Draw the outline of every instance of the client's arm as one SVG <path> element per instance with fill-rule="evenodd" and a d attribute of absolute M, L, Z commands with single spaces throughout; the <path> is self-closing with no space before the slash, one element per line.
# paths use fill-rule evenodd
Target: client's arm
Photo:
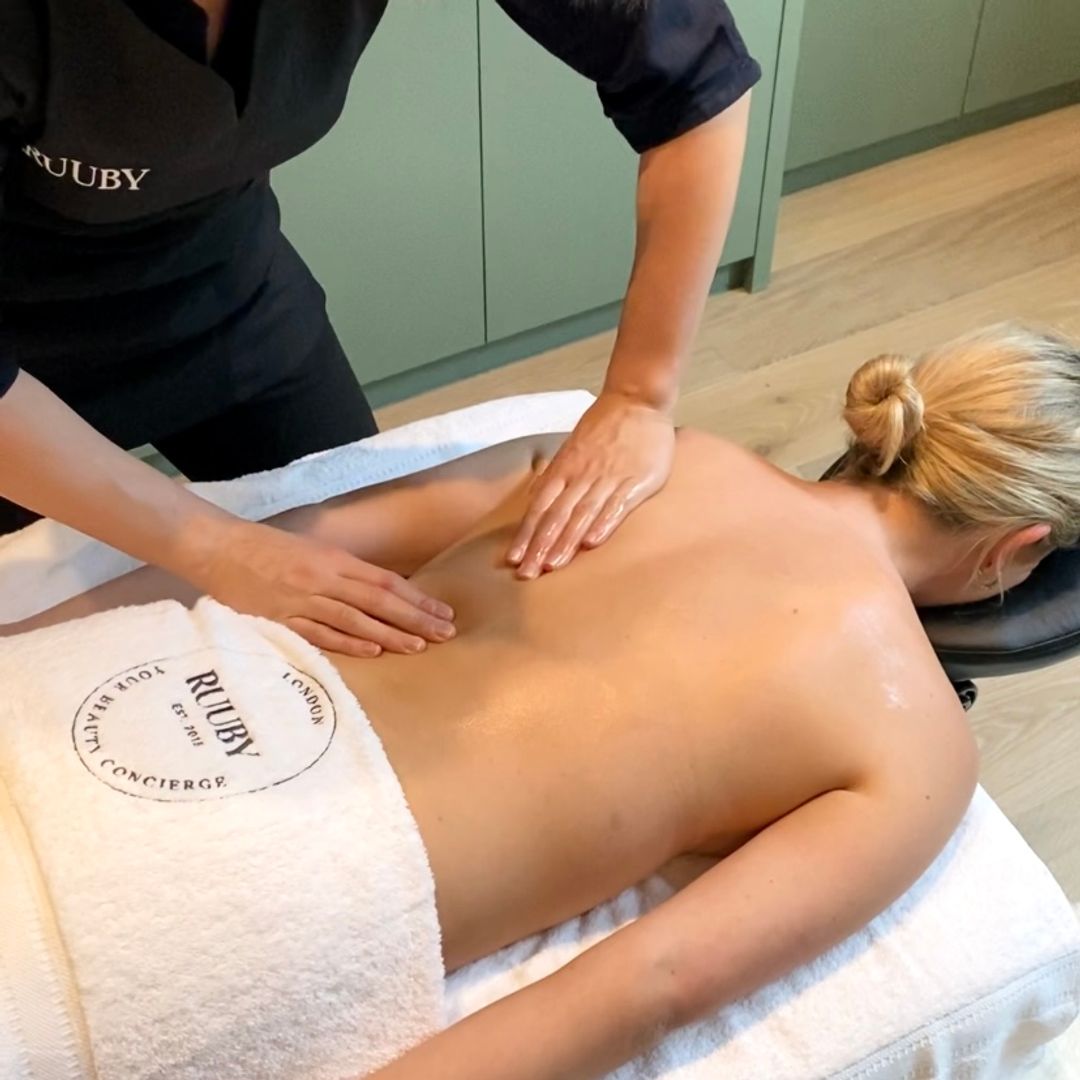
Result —
<path fill-rule="evenodd" d="M 592 948 L 559 971 L 465 1019 L 372 1076 L 374 1080 L 582 1080 L 603 1075 L 648 1049 L 662 1036 L 760 988 L 820 954 L 861 928 L 910 886 L 936 856 L 965 812 L 975 784 L 976 758 L 965 721 L 930 690 L 914 708 L 881 708 L 882 732 L 865 751 L 866 767 L 843 788 L 824 792 L 778 820 L 656 910 Z"/>
<path fill-rule="evenodd" d="M 542 435 L 511 441 L 407 477 L 342 495 L 325 503 L 302 507 L 271 517 L 269 522 L 286 531 L 300 533 L 395 573 L 407 576 L 455 542 L 532 475 L 534 470 L 555 452 L 564 435 Z M 191 585 L 157 567 L 146 566 L 91 590 L 22 622 L 0 625 L 0 637 L 59 623 L 99 611 L 171 597 L 190 605 L 199 595 Z"/>

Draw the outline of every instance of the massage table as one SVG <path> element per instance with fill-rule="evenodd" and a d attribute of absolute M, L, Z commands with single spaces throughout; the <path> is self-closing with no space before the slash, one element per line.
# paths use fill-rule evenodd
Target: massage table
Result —
<path fill-rule="evenodd" d="M 809 1080 L 832 1077 L 848 1080 L 985 1080 L 1022 1074 L 1080 1013 L 1080 930 L 1075 913 L 1049 872 L 981 787 L 953 838 L 920 880 L 870 925 L 809 965 L 678 1033 L 612 1075 L 613 1080 Z M 306 457 L 284 468 L 229 482 L 192 485 L 206 499 L 255 520 L 426 468 L 526 434 L 570 430 L 593 399 L 583 391 L 521 396 L 490 402 L 388 431 L 368 441 Z M 924 613 L 926 630 L 967 707 L 974 703 L 973 679 L 1049 664 L 1080 650 L 1080 552 L 1067 552 L 1048 558 L 1031 580 L 998 602 Z M 583 950 L 661 902 L 701 868 L 678 863 L 594 910 L 456 972 L 445 981 L 446 1019 L 455 1020 L 565 964 Z M 41 522 L 0 541 L 0 623 L 17 621 L 134 568 L 133 560 L 52 522 Z M 0 1078 L 32 1080 L 34 1074 L 0 1045 Z"/>

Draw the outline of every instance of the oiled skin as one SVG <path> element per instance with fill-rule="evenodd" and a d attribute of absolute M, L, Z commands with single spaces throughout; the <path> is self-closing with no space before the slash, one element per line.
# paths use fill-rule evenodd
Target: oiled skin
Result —
<path fill-rule="evenodd" d="M 935 666 L 901 586 L 786 476 L 750 454 L 706 436 L 681 432 L 674 474 L 664 491 L 634 514 L 602 550 L 581 555 L 566 569 L 531 582 L 516 581 L 502 559 L 524 505 L 524 484 L 466 539 L 413 575 L 416 584 L 456 606 L 460 637 L 416 657 L 386 656 L 375 663 L 334 658 L 382 739 L 416 817 L 434 871 L 446 963 L 450 969 L 597 904 L 685 852 L 724 854 L 793 808 L 858 776 L 880 747 L 877 731 L 867 739 L 861 725 L 880 729 L 888 715 L 852 716 L 838 704 L 834 688 L 872 646 L 856 612 L 877 592 L 900 613 L 887 663 Z"/>
<path fill-rule="evenodd" d="M 415 656 L 384 655 L 375 661 L 330 656 L 379 733 L 418 823 L 432 866 L 448 971 L 597 904 L 686 853 L 723 855 L 816 796 L 850 787 L 872 788 L 898 762 L 933 761 L 939 730 L 964 722 L 894 566 L 853 534 L 842 518 L 800 484 L 748 451 L 701 433 L 682 431 L 668 486 L 633 514 L 601 550 L 579 554 L 569 567 L 534 581 L 520 582 L 503 560 L 536 467 L 554 452 L 560 436 L 519 440 L 416 476 L 282 515 L 275 524 L 327 540 L 404 574 L 456 608 L 458 637 Z M 104 609 L 171 595 L 193 601 L 190 588 L 147 567 L 0 633 L 20 632 Z"/>

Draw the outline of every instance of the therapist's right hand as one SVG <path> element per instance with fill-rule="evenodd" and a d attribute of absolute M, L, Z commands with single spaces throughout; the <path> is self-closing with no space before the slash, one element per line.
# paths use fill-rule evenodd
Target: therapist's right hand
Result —
<path fill-rule="evenodd" d="M 422 652 L 428 643 L 443 642 L 454 636 L 453 611 L 448 605 L 428 595 L 399 575 L 366 562 L 336 547 L 263 524 L 234 519 L 204 549 L 204 556 L 188 576 L 190 581 L 224 604 L 242 612 L 264 616 L 289 627 L 318 648 L 355 657 L 375 657 L 385 651 L 405 654 Z"/>

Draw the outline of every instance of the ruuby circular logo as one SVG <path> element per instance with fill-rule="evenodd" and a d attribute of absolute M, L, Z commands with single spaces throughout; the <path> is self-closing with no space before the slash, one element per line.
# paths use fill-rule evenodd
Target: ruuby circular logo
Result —
<path fill-rule="evenodd" d="M 314 677 L 273 655 L 212 648 L 146 662 L 117 673 L 95 688 L 78 709 L 72 727 L 73 744 L 82 763 L 95 778 L 122 794 L 158 801 L 191 802 L 249 794 L 285 783 L 310 769 L 327 751 L 336 730 L 336 713 L 328 692 Z"/>

